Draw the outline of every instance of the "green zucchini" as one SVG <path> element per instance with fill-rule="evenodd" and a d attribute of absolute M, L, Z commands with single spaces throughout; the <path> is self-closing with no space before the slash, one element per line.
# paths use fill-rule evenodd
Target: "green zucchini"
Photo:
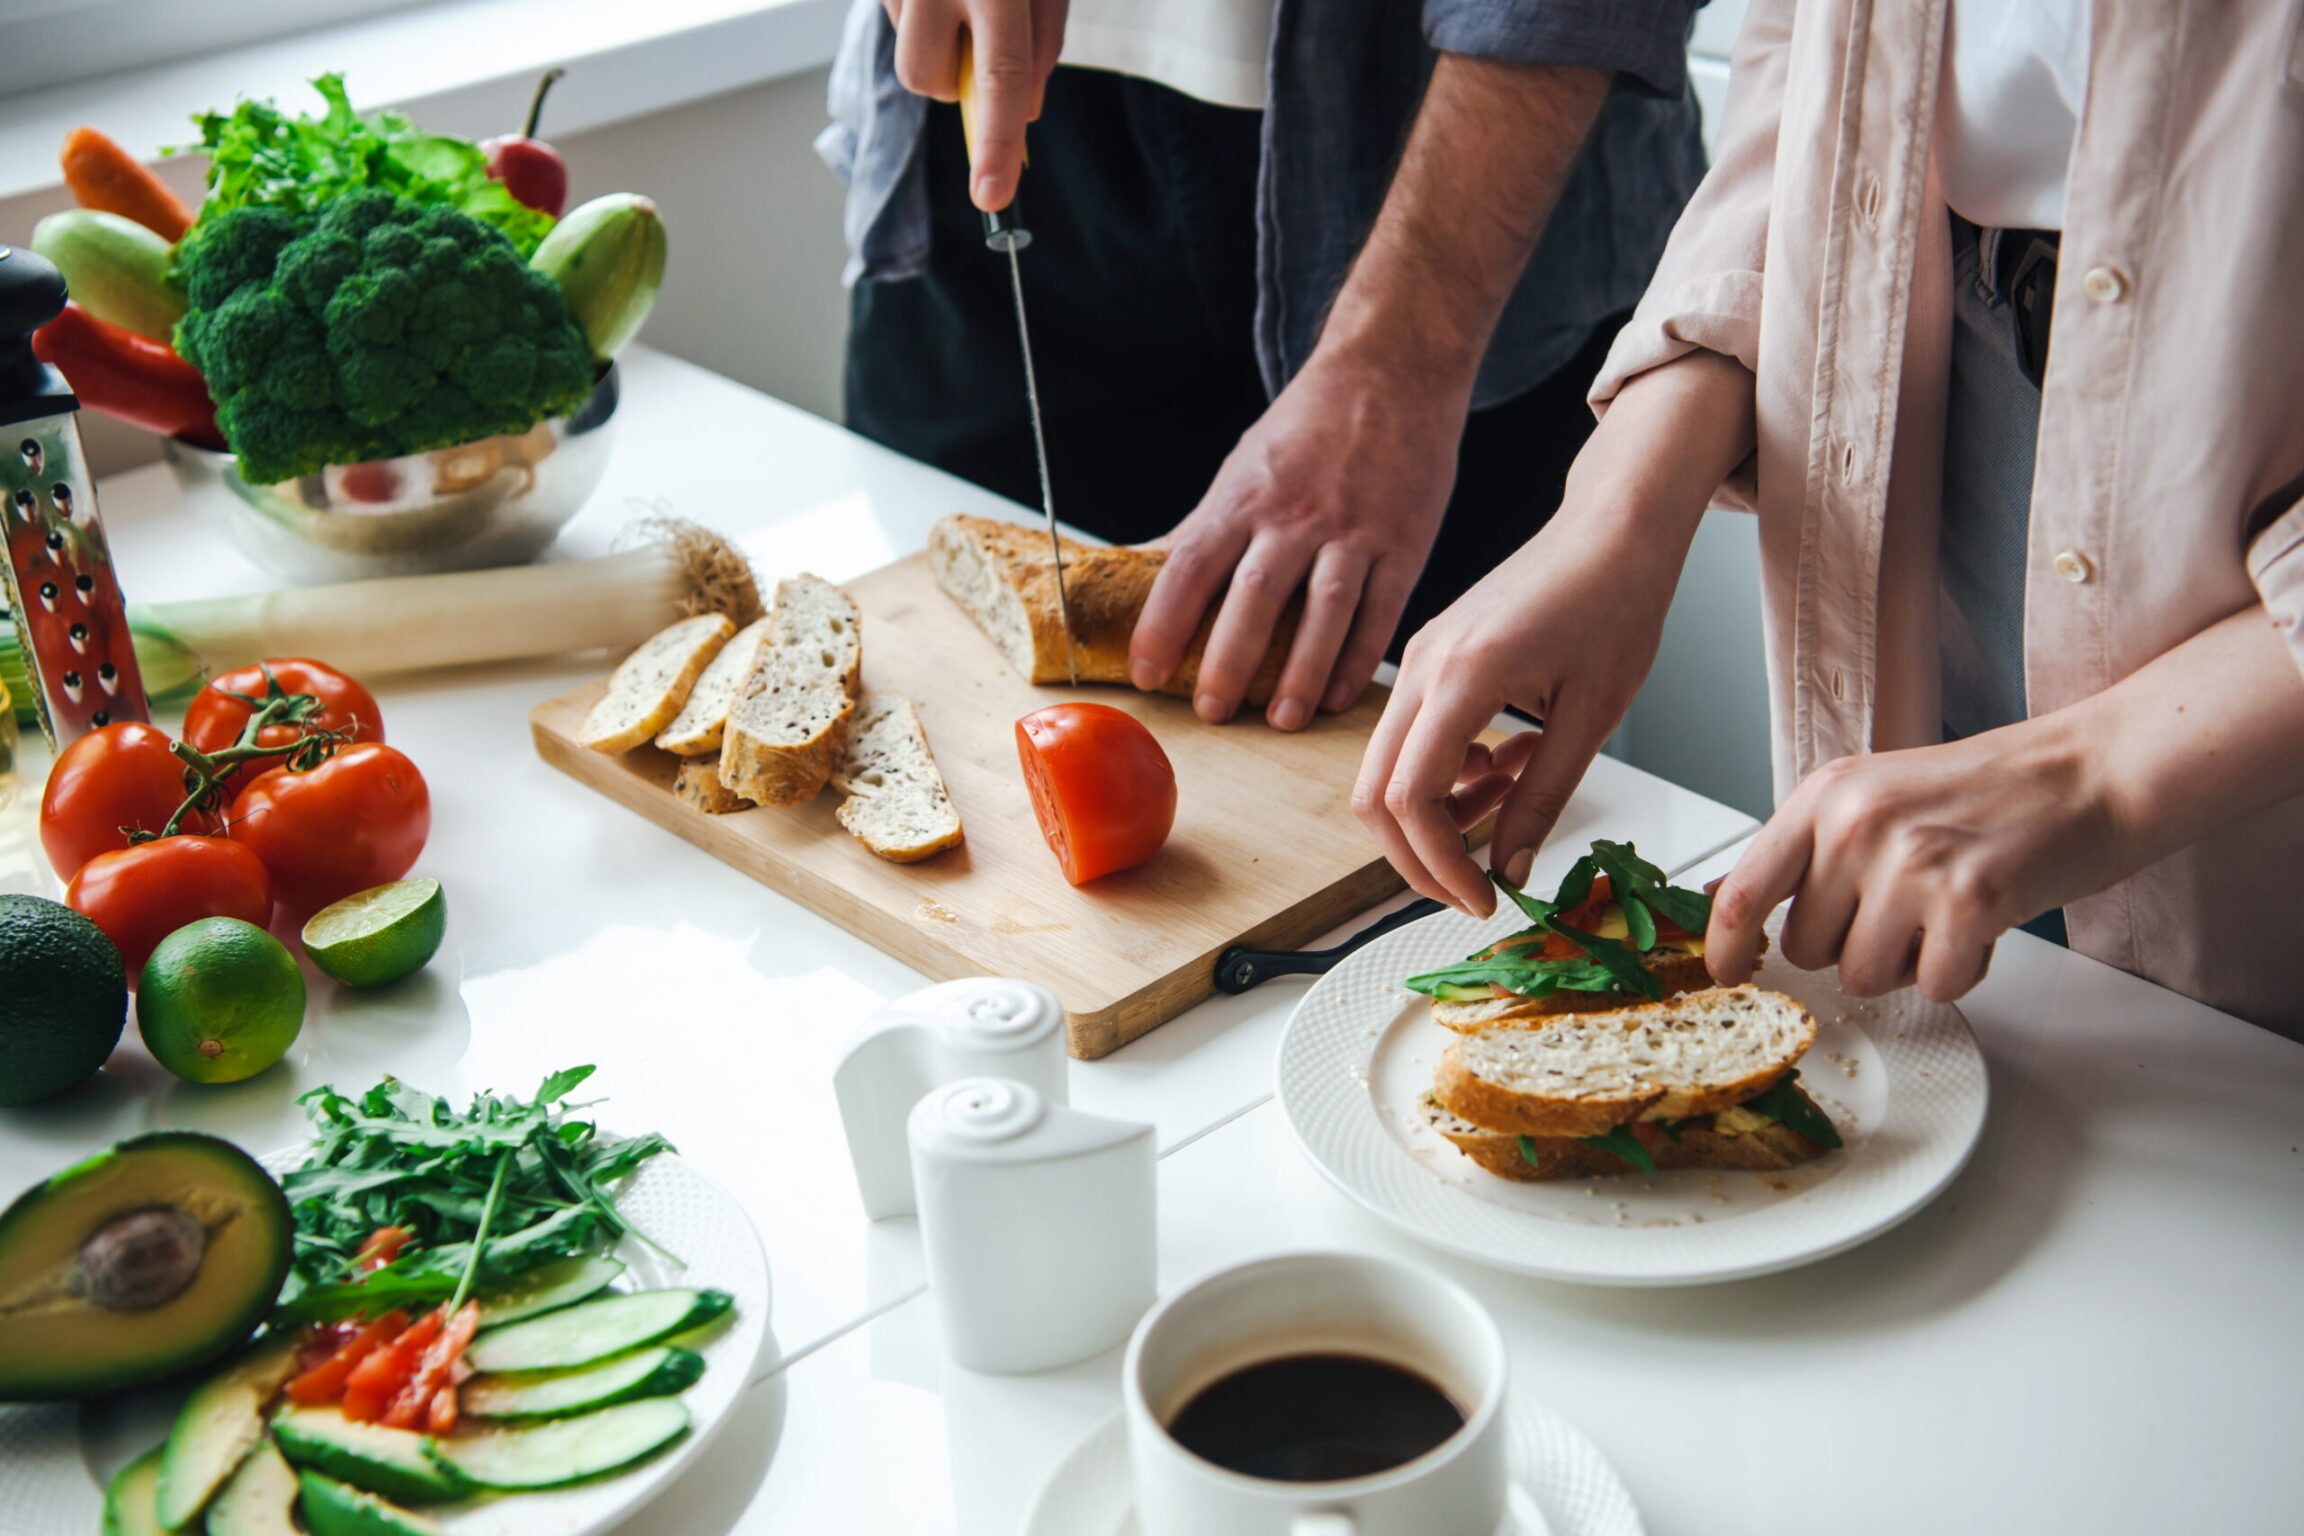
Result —
<path fill-rule="evenodd" d="M 732 1296 L 713 1290 L 669 1289 L 608 1296 L 495 1329 L 474 1340 L 465 1357 L 478 1373 L 551 1370 L 587 1365 L 659 1342 L 714 1321 L 733 1307 Z"/>
<path fill-rule="evenodd" d="M 621 1262 L 603 1257 L 579 1257 L 552 1261 L 529 1272 L 517 1288 L 480 1301 L 479 1327 L 484 1330 L 552 1311 L 587 1299 L 604 1290 L 626 1270 Z"/>
<path fill-rule="evenodd" d="M 562 1417 L 632 1400 L 679 1394 L 703 1375 L 704 1361 L 696 1352 L 674 1346 L 656 1346 L 573 1371 L 533 1374 L 476 1376 L 460 1390 L 462 1412 L 477 1418 L 504 1420 Z"/>
<path fill-rule="evenodd" d="M 678 1399 L 656 1398 L 609 1407 L 580 1416 L 426 1442 L 427 1455 L 462 1479 L 491 1489 L 520 1490 L 552 1488 L 615 1472 L 657 1453 L 687 1432 L 690 1415 Z"/>
<path fill-rule="evenodd" d="M 173 259 L 170 244 L 158 234 L 120 215 L 75 207 L 46 216 L 33 228 L 32 249 L 55 265 L 64 278 L 70 297 L 94 318 L 171 346 L 175 326 L 187 311 L 186 295 L 169 275 Z"/>
<path fill-rule="evenodd" d="M 609 363 L 636 334 L 656 300 L 663 277 L 667 249 L 664 223 L 653 201 L 635 194 L 619 193 L 596 198 L 567 213 L 546 236 L 530 259 L 531 267 L 555 279 L 572 317 L 592 348 L 596 363 Z"/>

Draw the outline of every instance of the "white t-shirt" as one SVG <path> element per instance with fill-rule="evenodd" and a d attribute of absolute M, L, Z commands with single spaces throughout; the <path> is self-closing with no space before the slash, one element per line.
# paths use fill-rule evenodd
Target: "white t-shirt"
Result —
<path fill-rule="evenodd" d="M 2089 55 L 2089 0 L 1951 0 L 1937 143 L 1947 201 L 1953 210 L 1979 227 L 2062 229 L 2066 173 L 2085 96 Z"/>
<path fill-rule="evenodd" d="M 1096 68 L 1149 79 L 1193 97 L 1220 105 L 1260 109 L 1266 104 L 1266 82 L 1275 0 L 1073 0 L 1068 13 L 1061 63 Z"/>

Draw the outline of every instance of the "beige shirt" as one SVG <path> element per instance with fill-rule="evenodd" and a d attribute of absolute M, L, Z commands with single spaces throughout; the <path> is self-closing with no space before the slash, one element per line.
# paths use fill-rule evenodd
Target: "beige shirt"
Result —
<path fill-rule="evenodd" d="M 2044 385 L 2030 521 L 2025 636 L 2029 707 L 2041 715 L 2099 691 L 2222 618 L 2260 601 L 2304 666 L 2304 26 L 2300 0 L 2161 0 L 2091 6 L 2088 80 L 2067 186 L 2051 368 Z M 1738 44 L 1719 153 L 1592 393 L 1600 409 L 1631 376 L 1701 347 L 1739 358 L 1756 376 L 1758 448 L 1721 498 L 1760 517 L 1778 794 L 1834 756 L 1934 742 L 1939 735 L 1935 549 L 1952 304 L 1947 213 L 1931 156 L 1948 0 L 1754 0 Z M 2238 822 L 2067 912 L 2075 949 L 2304 1039 L 2304 797 Z"/>

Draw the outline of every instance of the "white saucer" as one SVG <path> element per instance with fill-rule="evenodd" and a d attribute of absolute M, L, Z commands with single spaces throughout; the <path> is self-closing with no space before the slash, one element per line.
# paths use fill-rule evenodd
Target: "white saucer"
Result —
<path fill-rule="evenodd" d="M 1644 1528 L 1629 1493 L 1611 1465 L 1583 1433 L 1562 1417 L 1536 1404 L 1516 1401 L 1510 1408 L 1507 1426 L 1512 1483 L 1509 1520 L 1498 1536 L 1644 1536 Z M 1041 1489 L 1025 1521 L 1024 1536 L 1138 1536 L 1130 1484 L 1125 1422 L 1116 1410 L 1068 1452 Z"/>

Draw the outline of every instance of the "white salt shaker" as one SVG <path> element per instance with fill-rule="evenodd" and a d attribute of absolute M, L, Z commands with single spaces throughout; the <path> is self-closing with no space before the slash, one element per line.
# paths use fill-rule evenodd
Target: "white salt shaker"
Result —
<path fill-rule="evenodd" d="M 930 1089 L 965 1077 L 1000 1076 L 1025 1083 L 1059 1106 L 1067 1101 L 1062 1007 L 1048 990 L 1027 981 L 996 978 L 969 978 L 935 985 L 895 1000 L 881 1015 L 873 1031 L 850 1048 L 833 1073 L 834 1086 L 863 1203 L 870 1220 L 912 1214 L 916 1205 L 905 1128 L 907 1115 Z"/>
<path fill-rule="evenodd" d="M 908 1118 L 909 1145 L 926 1266 L 948 1356 L 970 1370 L 1009 1374 L 1048 1370 L 1095 1355 L 1122 1342 L 1155 1300 L 1155 1151 L 1151 1124 L 1095 1116 L 1052 1102 L 1032 1086 L 1010 1079 L 982 1076 L 943 1086 L 924 1096 Z"/>

